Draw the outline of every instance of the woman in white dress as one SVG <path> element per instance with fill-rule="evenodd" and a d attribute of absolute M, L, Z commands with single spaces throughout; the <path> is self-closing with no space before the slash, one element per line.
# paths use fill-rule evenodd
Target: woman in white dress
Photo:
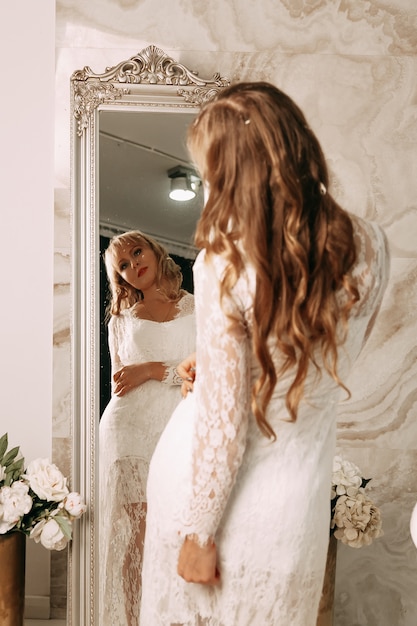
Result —
<path fill-rule="evenodd" d="M 112 239 L 105 253 L 105 259 L 111 294 L 108 334 L 112 368 L 112 397 L 102 416 L 99 429 L 99 546 L 100 626 L 137 626 L 139 618 L 141 569 L 146 513 L 146 485 L 149 462 L 159 437 L 175 407 L 181 399 L 180 386 L 182 381 L 174 367 L 195 348 L 194 296 L 181 289 L 182 275 L 179 267 L 168 255 L 164 247 L 153 239 L 137 231 L 131 231 Z"/>
<path fill-rule="evenodd" d="M 336 413 L 341 394 L 347 394 L 344 382 L 371 329 L 388 280 L 389 258 L 385 237 L 380 227 L 342 211 L 328 191 L 328 172 L 322 151 L 302 112 L 289 97 L 268 83 L 240 83 L 226 89 L 212 102 L 203 107 L 189 133 L 189 147 L 207 189 L 206 203 L 196 230 L 196 243 L 202 249 L 194 266 L 197 336 L 195 387 L 178 406 L 163 433 L 152 458 L 148 481 L 148 517 L 143 574 L 141 626 L 316 626 L 330 531 L 330 488 L 336 436 Z M 183 377 L 191 379 L 192 357 L 183 364 Z"/>

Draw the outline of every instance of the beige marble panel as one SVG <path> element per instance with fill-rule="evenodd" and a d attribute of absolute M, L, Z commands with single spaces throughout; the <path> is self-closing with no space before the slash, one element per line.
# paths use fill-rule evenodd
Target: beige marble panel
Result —
<path fill-rule="evenodd" d="M 57 251 L 71 250 L 71 194 L 67 186 L 63 188 L 56 188 L 54 195 L 54 210 L 55 214 L 54 221 L 54 244 L 56 252 Z M 56 277 L 59 282 L 62 277 L 62 273 L 60 271 L 60 275 Z M 65 281 L 65 277 L 69 282 L 70 277 L 69 274 L 62 279 Z"/>
<path fill-rule="evenodd" d="M 180 3 L 169 0 L 91 0 L 84 2 L 77 0 L 58 0 L 57 13 L 65 22 L 65 27 L 58 30 L 58 41 L 64 40 L 70 35 L 70 45 L 84 45 L 84 33 L 78 28 L 71 32 L 71 25 L 95 26 L 98 32 L 105 33 L 110 46 L 118 35 L 131 40 L 141 33 L 146 33 L 148 38 L 161 41 L 170 49 L 212 49 L 248 51 L 262 49 L 299 53 L 380 54 L 411 54 L 416 52 L 416 14 L 413 0 L 372 0 L 360 3 L 355 0 L 346 0 L 336 3 L 323 0 L 262 0 L 254 3 L 243 0 L 184 0 Z M 96 38 L 91 40 L 91 47 L 99 47 Z"/>
<path fill-rule="evenodd" d="M 392 259 L 390 281 L 380 314 L 370 338 L 354 368 L 347 384 L 352 392 L 352 398 L 340 406 L 338 436 L 339 444 L 366 448 L 371 445 L 376 448 L 417 450 L 417 346 L 415 340 L 417 336 L 417 320 L 415 314 L 417 303 L 417 260 Z"/>
<path fill-rule="evenodd" d="M 71 413 L 71 384 L 70 351 L 71 338 L 70 334 L 71 318 L 71 294 L 70 290 L 71 280 L 70 217 L 69 219 L 70 197 L 69 190 L 59 189 L 55 191 L 55 235 L 54 278 L 54 324 L 53 347 L 53 389 L 52 396 L 53 408 L 52 412 L 53 420 L 53 434 L 54 438 L 70 437 L 71 427 L 70 417 Z"/>

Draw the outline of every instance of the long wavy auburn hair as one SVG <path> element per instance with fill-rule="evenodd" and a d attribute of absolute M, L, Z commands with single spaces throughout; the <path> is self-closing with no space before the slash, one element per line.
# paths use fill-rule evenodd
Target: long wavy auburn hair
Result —
<path fill-rule="evenodd" d="M 113 237 L 104 253 L 104 259 L 108 280 L 110 295 L 110 299 L 107 311 L 107 319 L 112 315 L 119 315 L 121 311 L 132 306 L 143 299 L 143 293 L 126 282 L 120 274 L 117 265 L 117 259 L 122 250 L 134 246 L 142 246 L 149 247 L 153 252 L 157 261 L 157 270 L 156 283 L 161 292 L 171 300 L 176 301 L 180 297 L 183 277 L 180 268 L 169 255 L 165 247 L 156 240 L 140 231 L 134 230 Z"/>
<path fill-rule="evenodd" d="M 322 149 L 300 109 L 286 94 L 269 83 L 239 83 L 221 91 L 217 98 L 204 106 L 188 130 L 188 147 L 209 193 L 196 230 L 196 245 L 211 254 L 221 254 L 228 262 L 221 284 L 221 298 L 230 293 L 247 261 L 254 267 L 256 274 L 256 291 L 254 300 L 252 345 L 262 371 L 251 392 L 252 409 L 262 434 L 275 439 L 275 432 L 264 416 L 278 378 L 286 372 L 294 370 L 294 376 L 285 399 L 291 421 L 296 419 L 299 405 L 304 395 L 304 385 L 310 365 L 321 371 L 316 358 L 319 349 L 324 367 L 337 383 L 349 393 L 337 374 L 338 346 L 345 340 L 349 311 L 360 296 L 349 274 L 356 257 L 351 218 L 327 192 L 329 177 Z M 268 343 L 274 337 L 283 356 L 282 366 L 276 371 Z M 336 293 L 343 288 L 346 294 L 341 305 Z"/>

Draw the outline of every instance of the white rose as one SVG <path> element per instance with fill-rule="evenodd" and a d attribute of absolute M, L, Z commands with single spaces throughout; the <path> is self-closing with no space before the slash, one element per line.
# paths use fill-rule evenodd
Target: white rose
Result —
<path fill-rule="evenodd" d="M 332 486 L 331 499 L 334 499 L 335 497 L 347 494 L 351 497 L 355 496 L 362 484 L 362 477 L 359 468 L 351 462 L 346 460 L 339 456 L 334 457 L 333 465 Z"/>
<path fill-rule="evenodd" d="M 2 535 L 7 533 L 17 524 L 2 521 L 1 514 L 1 505 L 0 507 L 0 535 Z"/>
<path fill-rule="evenodd" d="M 86 512 L 87 508 L 80 494 L 76 492 L 70 492 L 64 501 L 64 507 L 70 516 L 74 518 L 78 518 L 82 516 Z"/>
<path fill-rule="evenodd" d="M 41 543 L 46 549 L 59 551 L 64 549 L 69 541 L 65 536 L 58 523 L 52 518 L 45 520 L 41 520 L 33 529 L 30 534 L 30 538 L 34 539 L 36 543 Z"/>
<path fill-rule="evenodd" d="M 49 459 L 36 459 L 29 464 L 26 471 L 25 476 L 29 483 L 31 489 L 36 493 L 38 497 L 44 500 L 58 502 L 62 501 L 69 492 L 67 485 L 67 480 L 60 471 L 55 464 L 50 463 Z"/>
<path fill-rule="evenodd" d="M 29 488 L 23 481 L 16 481 L 10 486 L 5 486 L 0 489 L 0 534 L 5 534 L 15 526 L 21 518 L 31 510 L 32 506 L 32 499 L 28 494 Z"/>
<path fill-rule="evenodd" d="M 40 521 L 31 529 L 29 537 L 35 541 L 37 543 L 39 543 L 40 539 L 40 535 L 43 527 L 46 523 L 46 519 L 43 519 Z"/>

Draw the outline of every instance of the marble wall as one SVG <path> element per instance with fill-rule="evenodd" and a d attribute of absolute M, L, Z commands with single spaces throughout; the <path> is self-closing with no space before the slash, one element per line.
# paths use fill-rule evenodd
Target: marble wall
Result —
<path fill-rule="evenodd" d="M 298 102 L 321 141 L 332 172 L 332 191 L 342 205 L 353 212 L 379 222 L 386 230 L 392 254 L 391 279 L 376 327 L 348 383 L 354 395 L 340 407 L 338 439 L 341 454 L 358 464 L 366 477 L 373 477 L 367 491 L 382 510 L 384 535 L 370 546 L 357 550 L 339 544 L 336 587 L 335 626 L 415 626 L 417 619 L 417 551 L 410 539 L 409 520 L 417 495 L 417 349 L 416 345 L 417 267 L 417 156 L 416 152 L 417 130 L 417 6 L 412 0 L 203 0 L 56 0 L 56 143 L 55 180 L 56 194 L 54 372 L 54 451 L 57 462 L 69 464 L 71 428 L 70 379 L 70 137 L 69 79 L 73 71 L 88 65 L 98 73 L 153 43 L 205 78 L 218 71 L 234 80 L 265 80 L 275 83 Z M 64 614 L 62 584 L 53 603 L 54 617 Z M 55 571 L 63 571 L 59 556 Z"/>

